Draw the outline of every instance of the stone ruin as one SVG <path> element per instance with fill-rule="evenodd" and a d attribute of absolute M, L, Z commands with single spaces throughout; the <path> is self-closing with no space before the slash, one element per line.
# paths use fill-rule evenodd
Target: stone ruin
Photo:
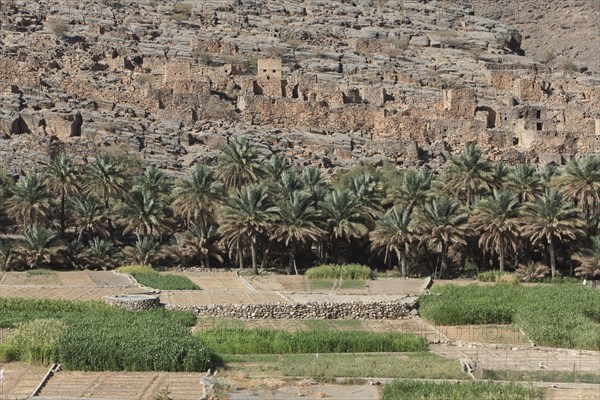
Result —
<path fill-rule="evenodd" d="M 80 161 L 90 160 L 98 151 L 115 149 L 139 156 L 145 161 L 176 172 L 196 163 L 214 163 L 218 150 L 231 135 L 246 134 L 265 155 L 281 152 L 302 165 L 316 165 L 331 171 L 361 162 L 438 166 L 466 143 L 479 143 L 493 159 L 509 162 L 563 162 L 573 155 L 600 152 L 600 79 L 592 74 L 562 73 L 520 54 L 520 34 L 495 21 L 475 15 L 467 6 L 447 7 L 444 2 L 390 4 L 384 13 L 359 1 L 357 5 L 312 0 L 304 5 L 289 1 L 270 1 L 257 8 L 249 4 L 227 6 L 224 2 L 208 1 L 191 9 L 189 20 L 172 19 L 174 1 L 159 5 L 142 0 L 136 8 L 104 9 L 91 0 L 76 8 L 66 6 L 68 0 L 50 0 L 46 15 L 36 15 L 24 1 L 15 0 L 12 7 L 0 9 L 0 40 L 4 56 L 0 63 L 0 165 L 14 173 L 40 168 L 59 147 Z M 69 35 L 60 39 L 50 31 L 50 20 L 69 20 Z M 275 54 L 265 56 L 265 47 Z"/>

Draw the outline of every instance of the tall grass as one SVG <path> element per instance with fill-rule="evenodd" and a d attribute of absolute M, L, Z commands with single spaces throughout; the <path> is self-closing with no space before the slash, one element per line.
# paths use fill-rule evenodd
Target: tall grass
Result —
<path fill-rule="evenodd" d="M 470 400 L 535 400 L 543 398 L 543 391 L 517 384 L 505 384 L 489 382 L 480 382 L 468 381 L 457 383 L 440 383 L 417 381 L 396 381 L 383 387 L 382 400 L 447 400 L 451 399 Z"/>
<path fill-rule="evenodd" d="M 230 354 L 279 354 L 302 353 L 345 353 L 368 352 L 414 352 L 427 350 L 427 341 L 422 337 L 410 334 L 396 333 L 379 333 L 359 331 L 347 331 L 319 330 L 288 332 L 280 330 L 256 329 L 215 329 L 197 332 L 197 337 L 210 348 L 217 353 Z"/>
<path fill-rule="evenodd" d="M 420 297 L 420 312 L 422 316 L 438 324 L 445 325 L 490 324 L 517 324 L 536 344 L 545 346 L 600 350 L 600 291 L 579 285 L 568 284 L 554 285 L 542 285 L 531 287 L 505 284 L 485 287 L 473 285 L 459 287 L 451 285 L 433 289 L 433 295 Z"/>
<path fill-rule="evenodd" d="M 202 371 L 206 370 L 216 359 L 210 350 L 191 334 L 187 328 L 169 317 L 170 312 L 165 310 L 153 310 L 138 313 L 124 312 L 99 316 L 84 317 L 69 327 L 58 343 L 58 358 L 65 368 L 78 370 L 97 371 Z"/>
<path fill-rule="evenodd" d="M 327 264 L 311 268 L 306 271 L 305 276 L 309 279 L 333 279 L 356 280 L 365 280 L 374 278 L 373 273 L 369 267 L 357 264 L 338 265 L 334 264 Z"/>
<path fill-rule="evenodd" d="M 31 321 L 20 323 L 15 332 L 8 337 L 4 342 L 0 343 L 0 362 L 4 363 L 7 362 L 17 361 L 47 365 L 57 361 L 56 346 L 60 337 L 66 328 L 66 324 L 62 321 L 54 319 L 40 319 Z"/>

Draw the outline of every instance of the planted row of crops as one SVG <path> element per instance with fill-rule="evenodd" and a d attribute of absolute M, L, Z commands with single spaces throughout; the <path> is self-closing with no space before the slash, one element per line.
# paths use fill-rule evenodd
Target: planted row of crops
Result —
<path fill-rule="evenodd" d="M 367 352 L 415 352 L 427 350 L 427 342 L 425 338 L 410 334 L 390 333 L 380 333 L 360 331 L 348 331 L 320 330 L 288 332 L 280 330 L 258 329 L 245 329 L 217 329 L 197 332 L 197 337 L 210 348 L 217 353 L 230 354 L 289 354 L 312 353 L 344 353 Z"/>
<path fill-rule="evenodd" d="M 528 286 L 502 284 L 491 286 L 481 286 L 471 285 L 462 287 L 450 285 L 433 289 L 432 295 L 420 297 L 420 314 L 439 325 L 500 324 L 514 324 L 519 327 L 538 345 L 554 347 L 600 350 L 600 290 L 573 284 Z"/>
<path fill-rule="evenodd" d="M 373 278 L 373 271 L 368 267 L 363 265 L 355 264 L 338 265 L 336 264 L 326 264 L 320 266 L 311 268 L 306 271 L 305 275 L 307 278 L 312 280 L 317 279 L 332 279 L 355 280 L 367 280 Z"/>

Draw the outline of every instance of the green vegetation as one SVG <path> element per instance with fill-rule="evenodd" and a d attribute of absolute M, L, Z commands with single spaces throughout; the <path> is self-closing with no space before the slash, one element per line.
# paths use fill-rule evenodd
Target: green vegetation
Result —
<path fill-rule="evenodd" d="M 54 269 L 65 265 L 93 269 L 110 269 L 125 262 L 161 267 L 250 267 L 255 274 L 264 269 L 300 274 L 315 265 L 321 265 L 307 274 L 308 279 L 364 280 L 372 278 L 369 269 L 396 270 L 403 276 L 433 276 L 447 278 L 495 270 L 518 273 L 521 280 L 540 280 L 549 275 L 554 279 L 567 275 L 591 278 L 599 275 L 599 253 L 593 250 L 600 231 L 600 155 L 571 158 L 565 166 L 507 165 L 489 160 L 480 147 L 469 144 L 452 156 L 439 171 L 385 165 L 380 168 L 361 163 L 330 181 L 316 167 L 298 168 L 278 154 L 266 157 L 244 137 L 233 137 L 224 145 L 214 168 L 197 164 L 175 180 L 154 166 L 142 167 L 142 161 L 109 149 L 84 166 L 59 153 L 44 170 L 21 177 L 17 182 L 0 171 L 0 233 L 12 233 L 20 236 L 0 242 L 0 265 L 2 269 Z M 186 16 L 190 6 L 182 3 L 172 11 Z M 155 274 L 151 285 L 172 288 L 171 282 L 162 286 Z"/>
<path fill-rule="evenodd" d="M 49 275 L 57 274 L 55 273 L 57 272 L 52 270 L 46 269 L 31 269 L 33 270 L 29 270 L 26 272 L 26 276 Z"/>
<path fill-rule="evenodd" d="M 47 365 L 58 360 L 56 350 L 58 341 L 66 328 L 66 324 L 60 320 L 50 319 L 38 319 L 18 324 L 15 332 L 9 336 L 6 340 L 0 343 L 0 362 L 6 362 L 17 361 Z"/>
<path fill-rule="evenodd" d="M 520 282 L 521 278 L 515 274 L 511 273 L 496 271 L 488 271 L 477 274 L 477 280 L 481 282 L 485 282 L 508 283 L 515 283 L 515 284 Z"/>
<path fill-rule="evenodd" d="M 565 371 L 510 371 L 488 370 L 483 370 L 483 379 L 492 380 L 510 381 L 531 382 L 554 382 L 579 383 L 600 384 L 600 374 L 598 373 L 571 372 Z"/>
<path fill-rule="evenodd" d="M 509 324 L 513 323 L 522 329 L 528 337 L 538 345 L 556 347 L 600 350 L 600 291 L 591 288 L 566 283 L 559 285 L 541 285 L 533 287 L 501 284 L 490 286 L 481 286 L 471 285 L 462 287 L 451 285 L 438 288 L 434 286 L 432 295 L 420 297 L 420 312 L 423 317 L 441 325 L 498 324 Z"/>
<path fill-rule="evenodd" d="M 307 278 L 312 280 L 327 279 L 359 280 L 373 279 L 373 274 L 370 268 L 362 265 L 354 264 L 342 265 L 328 264 L 308 269 L 305 274 Z"/>
<path fill-rule="evenodd" d="M 415 381 L 396 381 L 383 387 L 383 391 L 382 400 L 446 400 L 450 399 L 473 400 L 534 400 L 543 399 L 543 392 L 530 387 L 514 384 L 505 384 L 489 382 L 475 382 L 471 381 L 456 383 L 442 383 Z"/>
<path fill-rule="evenodd" d="M 138 265 L 133 265 L 129 266 L 124 266 L 117 269 L 118 272 L 131 275 L 142 285 L 161 290 L 200 290 L 200 288 L 188 278 L 184 276 L 165 274 L 162 275 L 157 271 L 148 266 Z"/>
<path fill-rule="evenodd" d="M 110 307 L 100 302 L 72 302 L 56 300 L 0 299 L 0 327 L 17 327 L 15 335 L 8 338 L 0 348 L 0 356 L 4 359 L 47 363 L 55 360 L 68 369 L 90 370 L 171 371 L 203 371 L 218 359 L 201 342 L 191 335 L 188 328 L 195 324 L 195 316 L 190 312 L 178 312 L 159 309 L 134 313 Z"/>
<path fill-rule="evenodd" d="M 211 352 L 198 340 L 191 335 L 186 325 L 180 323 L 177 318 L 170 318 L 170 312 L 163 309 L 133 313 L 129 312 L 119 312 L 101 315 L 82 316 L 80 320 L 71 324 L 68 330 L 61 337 L 58 344 L 58 356 L 61 363 L 67 369 L 98 371 L 110 370 L 115 371 L 205 371 L 215 359 Z"/>
<path fill-rule="evenodd" d="M 427 350 L 427 339 L 411 334 L 380 333 L 357 331 L 312 330 L 308 331 L 289 332 L 277 330 L 257 329 L 216 329 L 197 332 L 196 336 L 204 343 L 215 352 L 225 354 L 279 354 L 302 353 L 341 353 L 364 352 L 414 352 Z"/>
<path fill-rule="evenodd" d="M 294 377 L 307 377 L 319 379 L 326 379 L 338 377 L 380 377 L 418 379 L 468 379 L 457 361 L 439 356 L 432 353 L 420 352 L 418 353 L 384 354 L 296 354 L 270 355 L 225 355 L 224 359 L 228 369 L 245 373 L 251 375 L 265 375 L 272 377 L 280 375 Z"/>

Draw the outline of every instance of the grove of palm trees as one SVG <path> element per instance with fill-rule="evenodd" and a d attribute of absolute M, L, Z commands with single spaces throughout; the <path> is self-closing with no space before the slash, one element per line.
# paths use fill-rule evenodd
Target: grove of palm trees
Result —
<path fill-rule="evenodd" d="M 295 274 L 321 263 L 360 263 L 379 270 L 396 269 L 403 277 L 432 275 L 445 278 L 468 276 L 484 271 L 530 271 L 538 277 L 547 273 L 552 277 L 576 275 L 592 278 L 600 276 L 600 156 L 575 157 L 562 166 L 507 165 L 490 161 L 477 146 L 467 145 L 461 153 L 451 158 L 441 171 L 410 168 L 399 169 L 388 164 L 379 169 L 361 164 L 329 181 L 315 167 L 300 168 L 277 154 L 265 159 L 245 138 L 237 137 L 224 147 L 214 168 L 197 164 L 176 180 L 153 166 L 143 167 L 138 159 L 103 154 L 85 165 L 77 165 L 62 153 L 40 172 L 14 178 L 0 173 L 0 268 L 5 269 L 49 268 L 111 269 L 123 264 L 141 264 L 159 267 L 251 268 L 254 273 L 266 269 Z"/>

